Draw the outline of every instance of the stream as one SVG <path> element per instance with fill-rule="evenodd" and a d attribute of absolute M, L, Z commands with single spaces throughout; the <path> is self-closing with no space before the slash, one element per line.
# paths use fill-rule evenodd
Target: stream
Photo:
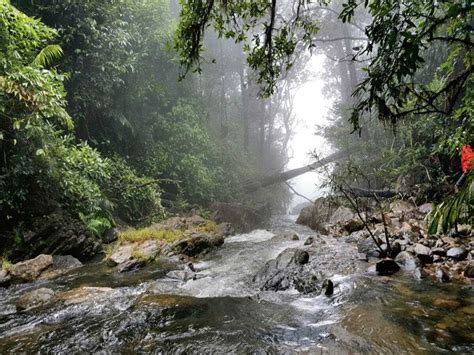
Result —
<path fill-rule="evenodd" d="M 194 265 L 197 271 L 197 278 L 184 281 L 169 277 L 174 265 L 163 261 L 135 272 L 120 274 L 103 264 L 88 264 L 56 279 L 12 286 L 7 289 L 0 289 L 0 353 L 64 353 L 68 352 L 131 353 L 144 352 L 167 353 L 287 353 L 335 354 L 374 353 L 393 354 L 474 353 L 474 290 L 472 286 L 452 283 L 442 284 L 430 280 L 416 281 L 411 275 L 401 272 L 389 277 L 381 277 L 367 272 L 369 263 L 357 260 L 357 247 L 345 237 L 335 238 L 317 235 L 309 228 L 295 224 L 293 216 L 278 216 L 273 218 L 270 229 L 228 237 L 223 246 L 213 251 Z M 322 274 L 331 278 L 335 286 L 333 295 L 303 295 L 294 290 L 275 292 L 258 290 L 251 279 L 265 263 L 287 248 L 302 247 L 308 236 L 314 236 L 315 255 Z M 84 301 L 30 312 L 15 312 L 15 301 L 21 294 L 39 287 L 46 287 L 61 292 L 84 286 L 111 288 L 108 292 Z M 274 236 L 285 231 L 299 234 L 299 241 Z"/>

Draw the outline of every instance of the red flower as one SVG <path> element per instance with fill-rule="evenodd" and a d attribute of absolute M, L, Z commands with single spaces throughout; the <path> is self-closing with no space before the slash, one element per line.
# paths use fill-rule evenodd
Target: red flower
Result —
<path fill-rule="evenodd" d="M 474 152 L 471 147 L 471 146 L 466 144 L 462 146 L 461 151 L 461 163 L 463 173 L 467 173 L 473 166 Z"/>

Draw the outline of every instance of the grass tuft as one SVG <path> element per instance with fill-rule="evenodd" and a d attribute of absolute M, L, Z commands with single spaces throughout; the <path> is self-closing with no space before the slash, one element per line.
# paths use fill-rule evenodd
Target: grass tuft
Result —
<path fill-rule="evenodd" d="M 183 231 L 177 230 L 157 230 L 152 228 L 148 228 L 138 229 L 131 228 L 126 230 L 119 233 L 118 238 L 120 242 L 137 242 L 145 240 L 153 239 L 161 241 L 173 242 L 182 238 L 183 236 Z"/>
<path fill-rule="evenodd" d="M 1 267 L 2 270 L 7 271 L 11 268 L 12 264 L 8 259 L 3 258 L 2 260 Z"/>

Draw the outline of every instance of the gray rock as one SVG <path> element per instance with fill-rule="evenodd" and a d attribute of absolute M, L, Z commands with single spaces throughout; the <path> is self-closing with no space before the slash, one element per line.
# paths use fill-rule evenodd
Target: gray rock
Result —
<path fill-rule="evenodd" d="M 275 259 L 268 261 L 257 273 L 253 279 L 260 289 L 277 291 L 286 290 L 292 287 L 305 294 L 319 292 L 320 288 L 319 279 L 308 264 L 309 256 L 306 251 L 297 249 L 286 249 Z"/>
<path fill-rule="evenodd" d="M 418 258 L 413 254 L 407 251 L 402 251 L 396 256 L 395 261 L 401 266 L 403 270 L 409 271 L 413 271 L 414 270 L 418 267 L 420 266 L 420 262 Z"/>
<path fill-rule="evenodd" d="M 9 273 L 14 281 L 23 282 L 30 282 L 36 280 L 43 270 L 44 270 L 53 264 L 53 259 L 51 255 L 47 255 L 41 254 L 35 258 L 14 264 L 9 268 Z"/>
<path fill-rule="evenodd" d="M 120 273 L 131 271 L 135 270 L 140 268 L 146 264 L 145 260 L 132 258 L 132 259 L 127 260 L 117 265 L 116 270 Z"/>
<path fill-rule="evenodd" d="M 468 253 L 468 252 L 465 248 L 459 247 L 453 247 L 448 250 L 446 254 L 447 257 L 450 258 L 457 260 L 463 260 L 467 257 Z"/>
<path fill-rule="evenodd" d="M 57 302 L 58 299 L 54 291 L 48 288 L 40 288 L 33 291 L 26 293 L 19 297 L 16 303 L 16 307 L 18 311 L 28 311 L 34 309 L 51 305 Z"/>
<path fill-rule="evenodd" d="M 420 260 L 421 262 L 426 263 L 432 263 L 433 259 L 431 255 L 431 251 L 430 248 L 419 243 L 416 243 L 414 247 L 414 252 Z"/>
<path fill-rule="evenodd" d="M 40 274 L 39 279 L 51 279 L 64 274 L 70 271 L 80 267 L 83 265 L 79 260 L 72 256 L 68 255 L 63 256 L 61 255 L 54 255 L 53 258 L 53 263 L 50 267 L 45 270 Z"/>
<path fill-rule="evenodd" d="M 352 210 L 346 207 L 340 206 L 334 212 L 330 218 L 329 221 L 330 224 L 346 223 L 354 219 L 355 219 L 355 215 L 352 211 Z"/>
<path fill-rule="evenodd" d="M 400 270 L 400 266 L 393 260 L 389 259 L 385 259 L 380 261 L 375 265 L 376 267 L 375 269 L 378 275 L 384 276 L 391 275 L 399 271 Z"/>
<path fill-rule="evenodd" d="M 443 262 L 445 258 L 439 255 L 433 255 L 433 263 L 438 263 Z"/>
<path fill-rule="evenodd" d="M 309 227 L 314 230 L 317 230 L 324 234 L 327 234 L 327 230 L 323 226 L 328 223 L 330 218 L 337 208 L 339 206 L 329 198 L 318 198 L 313 205 L 303 208 L 300 213 L 296 222 L 296 223 L 308 226 Z"/>
<path fill-rule="evenodd" d="M 314 238 L 312 237 L 308 237 L 304 243 L 304 245 L 310 245 L 314 242 Z"/>
<path fill-rule="evenodd" d="M 300 240 L 299 239 L 299 236 L 297 234 L 293 234 L 291 240 L 296 241 Z"/>
<path fill-rule="evenodd" d="M 325 279 L 323 283 L 324 294 L 327 296 L 331 296 L 334 292 L 334 286 L 333 282 L 329 279 Z"/>
<path fill-rule="evenodd" d="M 424 203 L 426 204 L 421 205 L 418 207 L 418 211 L 421 213 L 426 214 L 430 213 L 433 209 L 433 204 L 429 203 Z"/>
<path fill-rule="evenodd" d="M 366 262 L 368 261 L 368 257 L 367 254 L 363 253 L 358 253 L 357 255 L 357 259 L 361 261 L 366 261 Z"/>
<path fill-rule="evenodd" d="M 131 244 L 126 244 L 128 245 L 119 246 L 111 255 L 108 259 L 108 261 L 109 265 L 114 266 L 125 262 L 131 259 L 132 257 L 133 245 Z"/>

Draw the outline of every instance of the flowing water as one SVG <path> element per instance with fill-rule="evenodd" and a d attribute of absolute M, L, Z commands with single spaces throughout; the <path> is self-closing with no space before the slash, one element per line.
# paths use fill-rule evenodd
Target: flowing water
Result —
<path fill-rule="evenodd" d="M 320 237 L 307 228 L 296 225 L 291 217 L 274 217 L 271 231 L 260 230 L 227 238 L 224 245 L 196 264 L 197 278 L 184 281 L 169 277 L 173 264 L 160 263 L 132 273 L 120 274 L 102 264 L 89 264 L 57 279 L 0 289 L 0 353 L 62 353 L 69 352 L 130 353 L 145 352 L 168 353 L 332 353 L 337 354 L 372 353 L 395 354 L 474 353 L 474 291 L 471 285 L 439 284 L 426 280 L 417 282 L 411 276 L 400 273 L 391 277 L 380 277 L 366 272 L 368 264 L 356 260 L 356 247 L 345 238 Z M 315 240 L 311 257 L 316 258 L 322 274 L 332 279 L 335 285 L 334 296 L 304 296 L 293 290 L 280 292 L 259 291 L 252 281 L 253 276 L 268 261 L 287 248 L 302 247 L 307 236 L 314 236 Z M 19 295 L 39 287 L 47 287 L 61 292 L 84 286 L 112 287 L 103 294 L 85 301 L 31 312 L 16 313 L 15 302 Z M 273 237 L 283 231 L 297 232 L 300 237 L 299 241 Z"/>

